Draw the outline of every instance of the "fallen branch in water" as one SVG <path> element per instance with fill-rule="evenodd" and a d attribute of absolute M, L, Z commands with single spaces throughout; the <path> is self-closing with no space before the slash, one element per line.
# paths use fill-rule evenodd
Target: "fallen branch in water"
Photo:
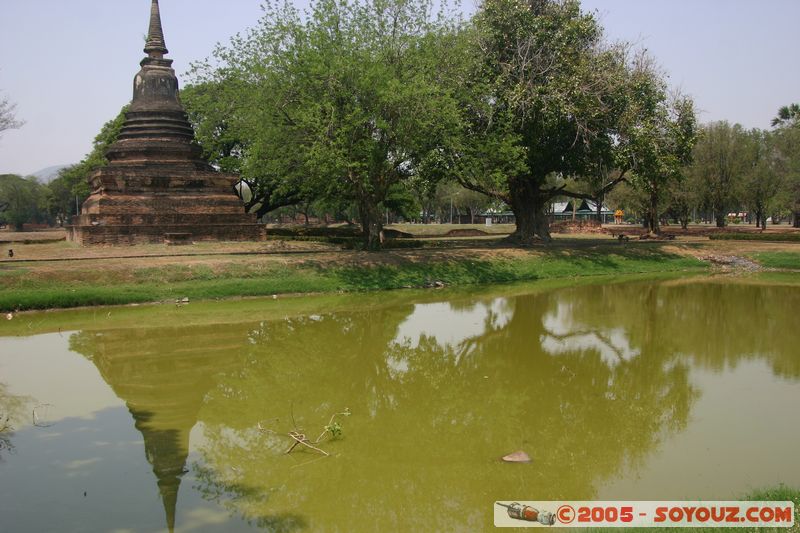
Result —
<path fill-rule="evenodd" d="M 298 444 L 301 444 L 307 447 L 317 451 L 325 455 L 325 456 L 329 456 L 329 454 L 323 450 L 315 446 L 309 442 L 305 434 L 299 433 L 293 431 L 289 432 L 288 436 L 295 440 L 295 443 L 287 450 L 286 454 L 291 453 Z"/>
<path fill-rule="evenodd" d="M 313 441 L 309 440 L 302 429 L 297 429 L 292 411 L 292 418 L 295 428 L 286 435 L 295 441 L 285 453 L 289 455 L 299 444 L 327 456 L 331 455 L 317 446 L 320 442 L 328 436 L 331 438 L 338 438 L 342 433 L 342 428 L 335 418 L 339 416 L 350 416 L 350 411 L 347 407 L 344 411 L 332 415 L 327 425 L 325 425 L 321 434 Z M 268 428 L 263 427 L 260 422 L 256 425 L 261 433 L 278 433 Z"/>

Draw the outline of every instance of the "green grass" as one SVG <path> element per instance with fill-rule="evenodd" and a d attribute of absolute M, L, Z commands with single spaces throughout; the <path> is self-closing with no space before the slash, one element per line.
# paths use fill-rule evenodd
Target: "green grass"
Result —
<path fill-rule="evenodd" d="M 709 235 L 710 240 L 736 240 L 759 241 L 784 242 L 800 242 L 800 232 L 790 233 L 756 233 L 734 232 L 728 233 L 717 233 Z"/>
<path fill-rule="evenodd" d="M 762 252 L 750 255 L 751 257 L 757 261 L 763 266 L 768 268 L 787 269 L 800 270 L 800 252 L 782 252 Z"/>
<path fill-rule="evenodd" d="M 60 280 L 34 275 L 35 271 L 0 277 L 0 311 L 61 308 L 163 301 L 188 297 L 193 300 L 246 296 L 266 296 L 275 294 L 349 292 L 425 287 L 438 280 L 448 286 L 469 286 L 592 276 L 703 270 L 705 265 L 696 259 L 663 252 L 653 247 L 610 249 L 606 248 L 583 250 L 551 249 L 542 254 L 522 259 L 489 259 L 479 260 L 457 259 L 425 259 L 417 262 L 400 258 L 398 264 L 369 266 L 335 266 L 307 261 L 298 265 L 241 265 L 234 262 L 217 271 L 206 266 L 170 265 L 140 269 L 128 272 L 126 277 L 112 271 L 88 270 L 74 273 L 72 280 Z"/>
<path fill-rule="evenodd" d="M 681 270 L 697 270 L 703 267 L 702 263 L 695 259 L 649 250 L 640 249 L 617 253 L 586 251 L 568 253 L 555 251 L 534 260 L 503 260 L 479 261 L 461 260 L 374 267 L 368 269 L 358 268 L 336 268 L 337 277 L 341 279 L 345 290 L 373 290 L 423 286 L 435 281 L 455 286 L 494 284 L 572 277 L 658 272 Z"/>

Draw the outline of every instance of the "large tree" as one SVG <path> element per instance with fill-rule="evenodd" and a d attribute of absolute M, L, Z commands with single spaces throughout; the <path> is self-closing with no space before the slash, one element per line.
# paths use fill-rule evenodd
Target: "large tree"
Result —
<path fill-rule="evenodd" d="M 685 170 L 692 157 L 692 152 L 697 136 L 696 119 L 693 102 L 688 96 L 674 95 L 667 99 L 661 99 L 648 109 L 642 113 L 639 127 L 636 134 L 637 139 L 632 152 L 634 174 L 631 179 L 635 187 L 644 192 L 648 199 L 645 221 L 649 231 L 660 234 L 660 215 L 667 206 L 663 202 L 669 197 L 670 189 L 685 179 Z"/>
<path fill-rule="evenodd" d="M 783 180 L 784 187 L 781 193 L 788 198 L 793 214 L 793 223 L 794 227 L 800 228 L 800 104 L 793 104 L 780 108 L 772 124 L 776 126 L 775 135 L 775 140 L 777 151 L 777 157 L 775 163 L 775 168 Z"/>
<path fill-rule="evenodd" d="M 546 241 L 550 240 L 547 213 L 551 199 L 563 195 L 584 198 L 593 196 L 568 185 L 564 178 L 573 177 L 579 182 L 599 168 L 613 168 L 621 118 L 631 99 L 637 96 L 629 90 L 624 47 L 603 45 L 601 28 L 593 15 L 581 12 L 579 2 L 572 0 L 486 0 L 475 17 L 473 27 L 466 35 L 465 69 L 456 80 L 462 82 L 458 92 L 464 121 L 463 133 L 451 147 L 448 163 L 451 171 L 464 187 L 481 192 L 506 203 L 515 214 L 517 227 L 512 239 L 525 244 L 539 238 Z"/>
<path fill-rule="evenodd" d="M 7 174 L 0 176 L 0 223 L 8 224 L 18 231 L 22 231 L 25 223 L 34 222 L 38 223 L 47 222 L 46 206 L 48 201 L 48 192 L 46 188 L 37 182 L 35 177 L 24 178 L 17 175 Z"/>
<path fill-rule="evenodd" d="M 207 62 L 193 66 L 198 81 L 205 75 L 208 79 L 186 86 L 180 95 L 195 129 L 196 137 L 210 163 L 222 171 L 238 174 L 243 185 L 239 190 L 246 209 L 260 218 L 277 208 L 308 202 L 315 197 L 313 184 L 307 180 L 299 165 L 288 162 L 279 167 L 269 156 L 263 157 L 263 143 L 273 147 L 272 138 L 282 133 L 275 130 L 276 123 L 262 120 L 266 110 L 263 95 L 274 95 L 271 85 L 276 82 L 273 75 L 256 76 L 249 70 L 262 67 L 249 64 L 223 67 L 217 70 L 212 69 Z M 232 63 L 239 59 L 238 54 L 221 49 L 216 52 L 220 59 L 224 57 Z M 289 151 L 283 154 L 287 160 L 300 152 Z"/>
<path fill-rule="evenodd" d="M 278 191 L 283 195 L 319 195 L 346 199 L 357 206 L 367 249 L 380 247 L 384 203 L 393 187 L 418 175 L 457 117 L 454 104 L 438 77 L 440 68 L 449 54 L 440 37 L 451 32 L 447 20 L 434 18 L 429 0 L 323 0 L 312 5 L 305 18 L 289 5 L 267 7 L 259 26 L 216 51 L 216 65 L 206 62 L 195 66 L 194 85 L 228 85 L 214 105 L 231 109 L 224 125 L 239 130 L 224 132 L 227 138 L 236 140 L 242 173 L 258 197 Z M 195 120 L 201 123 L 210 115 L 187 99 Z M 210 130 L 221 131 L 221 117 L 209 117 L 217 125 Z"/>
<path fill-rule="evenodd" d="M 771 203 L 778 193 L 783 181 L 778 168 L 779 156 L 775 144 L 776 137 L 758 128 L 745 132 L 743 155 L 744 161 L 744 167 L 741 180 L 739 184 L 740 189 L 738 195 L 741 201 L 755 216 L 755 224 L 766 230 L 766 222 Z"/>
<path fill-rule="evenodd" d="M 741 189 L 741 182 L 748 170 L 748 142 L 747 131 L 738 124 L 732 125 L 726 121 L 709 123 L 702 128 L 694 153 L 694 159 L 690 170 L 695 176 L 702 189 L 703 203 L 713 214 L 717 227 L 725 227 L 727 214 L 738 202 L 737 194 Z"/>

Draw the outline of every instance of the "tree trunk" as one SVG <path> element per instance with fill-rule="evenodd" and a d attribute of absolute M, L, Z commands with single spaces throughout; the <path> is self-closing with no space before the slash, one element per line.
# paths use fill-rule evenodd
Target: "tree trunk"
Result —
<path fill-rule="evenodd" d="M 596 216 L 598 224 L 602 225 L 604 221 L 603 222 L 602 215 L 602 204 L 603 198 L 602 196 L 597 199 L 596 200 L 597 205 L 596 206 Z"/>
<path fill-rule="evenodd" d="M 378 251 L 381 247 L 382 241 L 381 237 L 383 228 L 382 219 L 382 214 L 377 204 L 367 200 L 365 200 L 359 203 L 359 215 L 362 227 L 363 237 L 363 243 L 366 250 L 371 251 Z"/>
<path fill-rule="evenodd" d="M 518 244 L 531 244 L 537 242 L 549 242 L 552 240 L 549 232 L 549 224 L 544 203 L 537 206 L 532 205 L 516 208 L 512 204 L 512 211 L 514 212 L 516 220 L 516 230 L 507 238 L 511 241 Z"/>
<path fill-rule="evenodd" d="M 510 182 L 508 203 L 516 218 L 516 229 L 506 240 L 518 244 L 526 245 L 538 242 L 550 242 L 549 222 L 547 214 L 548 203 L 551 197 L 548 193 L 543 193 L 537 185 L 537 181 L 523 177 Z"/>
<path fill-rule="evenodd" d="M 766 222 L 765 224 L 766 218 L 766 216 L 761 209 L 756 209 L 755 214 L 755 224 L 757 228 L 760 227 L 765 230 Z"/>
<path fill-rule="evenodd" d="M 725 214 L 716 213 L 715 215 L 716 227 L 720 228 L 724 228 L 726 224 L 726 218 Z"/>
<path fill-rule="evenodd" d="M 658 193 L 659 192 L 655 191 L 650 194 L 650 201 L 648 217 L 648 221 L 649 231 L 655 234 L 660 234 L 660 228 L 658 208 Z"/>
<path fill-rule="evenodd" d="M 687 214 L 681 216 L 679 221 L 683 230 L 687 230 L 688 228 L 689 219 L 689 215 Z"/>

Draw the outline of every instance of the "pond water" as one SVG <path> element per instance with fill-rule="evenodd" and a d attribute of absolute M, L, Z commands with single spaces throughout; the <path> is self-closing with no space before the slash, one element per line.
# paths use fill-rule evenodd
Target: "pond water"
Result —
<path fill-rule="evenodd" d="M 104 309 L 20 315 L 0 326 L 0 417 L 11 417 L 0 441 L 0 514 L 4 530 L 20 532 L 69 531 L 479 531 L 492 529 L 495 500 L 729 499 L 763 486 L 800 485 L 798 406 L 800 402 L 800 355 L 797 314 L 800 287 L 674 279 L 600 284 L 567 288 L 511 287 L 485 292 L 429 292 Z M 347 409 L 352 415 L 336 417 L 342 435 L 317 445 L 331 456 L 300 446 L 287 455 L 292 430 L 316 439 L 333 414 Z M 515 450 L 527 451 L 532 463 L 504 464 L 498 458 Z"/>

